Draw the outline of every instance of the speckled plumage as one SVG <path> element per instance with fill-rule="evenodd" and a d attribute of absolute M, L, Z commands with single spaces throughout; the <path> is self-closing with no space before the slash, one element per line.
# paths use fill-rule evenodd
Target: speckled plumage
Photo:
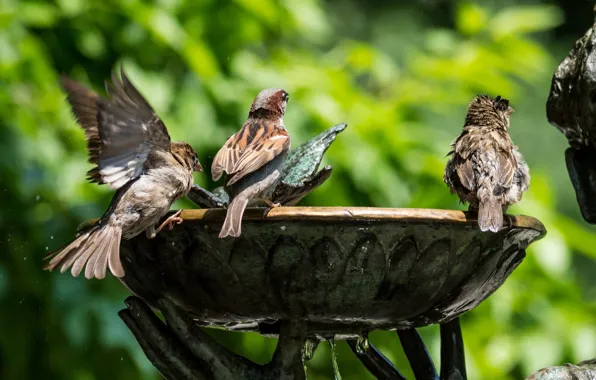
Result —
<path fill-rule="evenodd" d="M 196 153 L 190 145 L 184 142 L 171 142 L 165 125 L 142 96 L 134 87 L 122 71 L 121 80 L 114 76 L 113 83 L 109 85 L 110 99 L 103 99 L 71 79 L 62 78 L 62 86 L 66 91 L 75 116 L 86 132 L 91 163 L 98 165 L 88 173 L 92 182 L 105 183 L 117 190 L 108 209 L 100 220 L 77 237 L 74 241 L 50 254 L 51 259 L 45 269 L 53 270 L 59 267 L 62 273 L 70 268 L 73 276 L 77 276 L 85 269 L 86 278 L 104 278 L 108 267 L 114 276 L 121 277 L 125 274 L 120 259 L 119 247 L 121 238 L 130 239 L 144 231 L 150 239 L 167 223 L 163 223 L 156 231 L 156 225 L 168 211 L 172 203 L 187 193 L 194 183 L 193 172 L 202 170 Z M 168 218 L 168 224 L 179 223 L 180 219 L 176 216 Z"/>
<path fill-rule="evenodd" d="M 510 124 L 510 115 L 513 111 L 508 100 L 500 97 L 493 99 L 484 94 L 475 98 L 469 105 L 465 123 L 462 133 L 452 144 L 452 150 L 448 154 L 451 158 L 447 164 L 444 176 L 444 180 L 453 193 L 457 194 L 463 203 L 470 203 L 470 210 L 478 212 L 478 223 L 481 230 L 497 232 L 502 228 L 504 211 L 512 204 L 519 202 L 523 193 L 528 189 L 530 178 L 528 167 L 518 149 L 512 142 L 508 132 Z"/>
<path fill-rule="evenodd" d="M 249 116 L 239 132 L 230 137 L 216 155 L 212 165 L 212 179 L 217 182 L 225 170 L 228 176 L 223 187 L 231 198 L 224 224 L 218 237 L 232 236 L 237 237 L 241 232 L 241 222 L 244 211 L 248 205 L 263 202 L 267 203 L 271 206 L 278 206 L 269 200 L 273 189 L 281 176 L 281 169 L 290 148 L 290 137 L 284 125 L 283 120 L 289 96 L 283 89 L 265 89 L 258 94 L 253 103 L 249 112 Z"/>

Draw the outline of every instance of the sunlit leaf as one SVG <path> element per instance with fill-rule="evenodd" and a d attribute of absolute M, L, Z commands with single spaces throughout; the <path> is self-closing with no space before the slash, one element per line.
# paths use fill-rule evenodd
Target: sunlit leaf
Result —
<path fill-rule="evenodd" d="M 59 13 L 55 6 L 50 4 L 39 2 L 21 2 L 17 15 L 20 21 L 27 25 L 35 27 L 49 27 L 53 25 L 58 21 Z"/>
<path fill-rule="evenodd" d="M 456 25 L 458 30 L 462 33 L 468 35 L 473 35 L 478 33 L 486 27 L 486 23 L 488 16 L 486 11 L 478 5 L 470 2 L 460 2 L 457 7 L 456 18 Z"/>
<path fill-rule="evenodd" d="M 521 34 L 539 31 L 547 30 L 560 25 L 563 20 L 563 15 L 560 9 L 555 6 L 549 5 L 533 5 L 531 6 L 518 6 L 505 8 L 496 14 L 489 23 L 488 28 L 495 38 L 500 38 L 504 36 L 516 34 Z"/>

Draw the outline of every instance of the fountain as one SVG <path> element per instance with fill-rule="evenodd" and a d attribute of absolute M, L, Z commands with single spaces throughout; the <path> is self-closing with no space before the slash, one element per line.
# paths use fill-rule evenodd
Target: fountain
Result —
<path fill-rule="evenodd" d="M 221 240 L 217 236 L 225 215 L 226 196 L 220 188 L 210 192 L 195 186 L 189 197 L 203 209 L 182 211 L 183 224 L 150 240 L 142 234 L 122 243 L 121 256 L 127 275 L 120 280 L 135 295 L 126 300 L 127 307 L 120 314 L 149 359 L 166 379 L 306 379 L 305 364 L 321 340 L 345 340 L 370 373 L 381 379 L 405 379 L 398 369 L 367 340 L 368 333 L 375 329 L 395 330 L 417 379 L 466 379 L 462 334 L 458 317 L 476 306 L 498 289 L 524 258 L 526 247 L 546 234 L 543 224 L 531 217 L 505 215 L 505 227 L 499 233 L 480 232 L 473 216 L 461 211 L 444 210 L 343 207 L 290 207 L 328 178 L 331 173 L 330 166 L 317 171 L 324 153 L 335 138 L 347 125 L 341 124 L 322 133 L 291 152 L 280 183 L 274 191 L 274 200 L 284 205 L 263 216 L 263 209 L 248 209 L 244 217 L 242 237 Z M 204 326 L 239 331 L 251 331 L 280 339 L 272 359 L 267 365 L 259 365 L 228 351 L 203 331 Z M 441 359 L 439 376 L 416 328 L 439 323 L 441 332 Z M 165 325 L 150 308 L 159 310 L 165 318 Z"/>

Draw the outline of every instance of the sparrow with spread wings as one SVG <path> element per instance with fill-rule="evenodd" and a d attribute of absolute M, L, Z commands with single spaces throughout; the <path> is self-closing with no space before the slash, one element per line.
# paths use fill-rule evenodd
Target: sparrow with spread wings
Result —
<path fill-rule="evenodd" d="M 452 144 L 451 157 L 445 169 L 444 180 L 453 193 L 457 194 L 463 203 L 470 202 L 470 211 L 478 213 L 478 224 L 481 231 L 499 232 L 503 225 L 503 214 L 507 207 L 520 201 L 523 193 L 528 189 L 530 180 L 529 169 L 517 147 L 513 143 L 508 132 L 510 125 L 510 115 L 514 110 L 509 105 L 509 101 L 498 96 L 494 99 L 485 95 L 480 95 L 473 100 L 469 106 L 463 131 Z"/>
<path fill-rule="evenodd" d="M 121 69 L 121 80 L 114 73 L 111 84 L 106 83 L 109 99 L 102 98 L 75 81 L 65 77 L 61 79 L 62 86 L 67 93 L 74 116 L 84 129 L 88 143 L 89 161 L 97 166 L 88 172 L 91 182 L 108 185 L 116 191 L 108 209 L 100 220 L 83 232 L 73 241 L 50 254 L 51 259 L 45 268 L 51 271 L 59 267 L 62 273 L 71 268 L 72 275 L 76 277 L 85 269 L 85 278 L 104 278 L 108 267 L 114 276 L 122 278 L 125 274 L 120 258 L 120 240 L 132 238 L 145 231 L 148 238 L 153 238 L 165 226 L 172 228 L 175 223 L 181 223 L 180 210 L 156 228 L 158 222 L 168 211 L 173 202 L 187 194 L 194 182 L 193 171 L 203 171 L 196 153 L 190 145 L 184 142 L 171 142 L 166 126 L 145 99 L 135 88 Z"/>
<path fill-rule="evenodd" d="M 212 179 L 217 182 L 225 170 L 227 176 L 224 187 L 231 199 L 223 226 L 219 235 L 220 239 L 229 236 L 236 237 L 240 236 L 242 216 L 246 207 L 250 204 L 265 203 L 270 207 L 278 207 L 269 198 L 281 175 L 281 169 L 286 158 L 290 147 L 290 137 L 284 125 L 283 120 L 289 96 L 287 92 L 281 89 L 265 89 L 258 94 L 251 106 L 248 118 L 238 133 L 230 137 L 216 155 L 212 165 Z"/>

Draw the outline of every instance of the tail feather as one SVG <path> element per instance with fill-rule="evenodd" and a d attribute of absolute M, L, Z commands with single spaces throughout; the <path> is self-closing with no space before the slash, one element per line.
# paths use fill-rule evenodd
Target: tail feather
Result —
<path fill-rule="evenodd" d="M 89 279 L 94 277 L 101 279 L 105 277 L 109 261 L 110 263 L 110 269 L 113 275 L 117 277 L 124 277 L 124 271 L 120 262 L 120 254 L 119 245 L 122 232 L 120 227 L 98 224 L 88 231 L 83 233 L 72 242 L 51 253 L 46 258 L 51 258 L 50 262 L 45 266 L 45 269 L 52 271 L 59 267 L 62 274 L 70 268 L 73 276 L 76 277 L 85 269 L 85 277 Z M 114 260 L 118 261 L 117 265 Z"/>
<path fill-rule="evenodd" d="M 247 198 L 240 195 L 233 199 L 228 208 L 225 220 L 222 228 L 219 235 L 219 238 L 223 238 L 229 236 L 236 237 L 240 236 L 241 232 L 241 227 L 242 219 L 244 211 L 247 206 L 248 202 Z"/>
<path fill-rule="evenodd" d="M 65 245 L 54 251 L 49 253 L 45 258 L 46 259 L 53 257 L 51 261 L 46 265 L 44 269 L 52 271 L 61 265 L 65 266 L 65 269 L 61 269 L 61 274 L 69 267 L 73 264 L 77 257 L 77 255 L 69 255 L 72 251 L 77 250 L 80 246 L 85 244 L 89 235 L 87 234 L 82 234 L 76 238 L 73 242 Z"/>
<path fill-rule="evenodd" d="M 84 245 L 80 248 L 76 254 L 72 255 L 77 257 L 72 265 L 71 273 L 74 277 L 78 277 L 85 267 L 85 277 L 89 279 L 89 268 L 93 269 L 96 261 L 101 252 L 99 249 L 105 235 L 106 229 L 101 227 L 90 231 L 89 236 Z M 67 271 L 69 262 L 62 265 L 62 272 Z"/>
<path fill-rule="evenodd" d="M 108 253 L 107 249 L 108 237 L 106 234 L 107 229 L 103 229 L 98 235 L 97 239 L 93 239 L 93 247 L 86 248 L 91 252 L 85 268 L 85 277 L 88 279 L 95 277 L 99 279 L 105 278 L 107 263 L 107 257 Z"/>
<path fill-rule="evenodd" d="M 86 276 L 88 279 L 94 277 L 98 279 L 102 279 L 105 278 L 108 266 L 108 257 L 112 254 L 107 250 L 108 246 L 108 241 L 105 241 L 101 251 L 99 251 L 98 258 L 93 268 L 93 272 L 91 270 L 88 276 L 86 272 Z"/>
<path fill-rule="evenodd" d="M 72 254 L 77 256 L 71 269 L 71 273 L 74 277 L 78 277 L 82 271 L 88 264 L 90 260 L 93 261 L 94 257 L 93 255 L 97 249 L 97 245 L 96 236 L 90 236 L 85 245 Z M 68 270 L 68 266 L 62 265 L 61 272 Z"/>
<path fill-rule="evenodd" d="M 501 230 L 503 226 L 503 211 L 501 205 L 496 198 L 490 198 L 489 199 L 481 201 L 479 205 L 478 216 L 478 224 L 481 231 L 486 231 L 497 232 Z"/>
<path fill-rule="evenodd" d="M 120 242 L 122 233 L 122 229 L 117 229 L 114 234 L 111 235 L 111 240 L 108 249 L 110 253 L 108 256 L 108 260 L 109 268 L 112 274 L 117 277 L 124 277 L 125 273 L 120 257 Z"/>

